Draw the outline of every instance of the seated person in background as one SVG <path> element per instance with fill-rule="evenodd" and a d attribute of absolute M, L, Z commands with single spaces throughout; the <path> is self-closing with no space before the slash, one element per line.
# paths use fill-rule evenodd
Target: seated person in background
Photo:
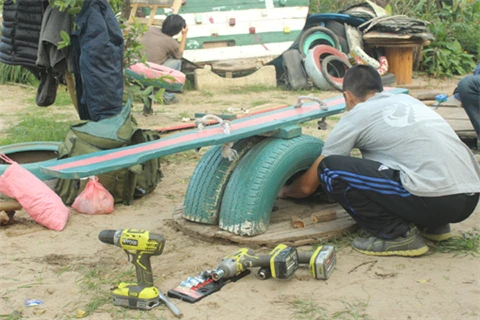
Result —
<path fill-rule="evenodd" d="M 446 240 L 452 236 L 449 224 L 463 221 L 471 215 L 477 205 L 480 191 L 480 167 L 472 153 L 443 118 L 421 102 L 406 94 L 393 95 L 384 91 L 380 75 L 374 68 L 364 65 L 358 65 L 348 70 L 344 78 L 343 88 L 347 111 L 327 138 L 321 155 L 306 173 L 281 189 L 279 197 L 303 198 L 313 193 L 319 185 L 332 198 L 341 205 L 358 224 L 372 236 L 365 238 L 355 238 L 352 243 L 353 248 L 364 254 L 386 256 L 390 255 L 411 256 L 422 255 L 428 251 L 424 238 L 436 241 Z M 350 157 L 353 147 L 361 151 L 363 158 Z"/>
<path fill-rule="evenodd" d="M 184 19 L 179 14 L 170 14 L 163 22 L 161 30 L 153 26 L 145 33 L 141 42 L 145 49 L 145 53 L 147 62 L 150 62 L 168 67 L 177 70 L 181 71 L 182 61 L 181 61 L 184 51 L 188 29 L 188 27 Z M 173 93 L 165 92 L 164 95 L 164 104 L 170 104 L 177 103 L 178 100 Z M 181 32 L 182 35 L 180 44 L 172 37 Z"/>
<path fill-rule="evenodd" d="M 477 136 L 477 145 L 476 147 L 477 151 L 480 151 L 480 63 L 476 68 L 473 75 L 467 76 L 462 79 L 455 90 L 453 97 L 454 98 L 460 101 L 462 106 L 467 114 L 473 126 Z"/>

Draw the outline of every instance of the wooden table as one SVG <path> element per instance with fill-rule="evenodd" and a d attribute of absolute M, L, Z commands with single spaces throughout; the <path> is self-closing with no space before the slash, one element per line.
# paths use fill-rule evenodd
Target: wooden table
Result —
<path fill-rule="evenodd" d="M 369 32 L 363 36 L 363 41 L 371 47 L 376 47 L 385 48 L 387 61 L 388 59 L 389 68 L 388 72 L 395 74 L 397 85 L 407 85 L 412 83 L 414 49 L 418 47 L 422 47 L 428 44 L 430 42 L 426 38 L 416 35 L 400 35 L 392 33 Z"/>

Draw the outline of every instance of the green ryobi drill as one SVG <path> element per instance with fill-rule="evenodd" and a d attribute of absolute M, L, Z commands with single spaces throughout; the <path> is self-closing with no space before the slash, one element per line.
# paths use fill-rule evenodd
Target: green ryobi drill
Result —
<path fill-rule="evenodd" d="M 182 313 L 153 285 L 153 279 L 150 261 L 150 257 L 162 254 L 165 243 L 163 236 L 143 230 L 131 229 L 121 229 L 119 230 L 102 230 L 99 234 L 99 240 L 104 243 L 118 246 L 123 249 L 127 253 L 130 262 L 134 264 L 136 271 L 137 282 L 127 283 L 122 281 L 113 292 L 113 304 L 115 305 L 138 309 L 149 310 L 164 302 L 167 306 L 177 317 L 181 317 Z"/>

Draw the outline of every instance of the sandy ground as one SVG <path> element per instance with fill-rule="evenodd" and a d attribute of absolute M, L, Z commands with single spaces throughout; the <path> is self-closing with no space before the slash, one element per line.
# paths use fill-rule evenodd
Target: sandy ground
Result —
<path fill-rule="evenodd" d="M 183 280 L 204 270 L 214 268 L 224 256 L 238 250 L 238 245 L 221 242 L 209 243 L 194 239 L 172 228 L 172 210 L 183 201 L 189 178 L 202 154 L 190 151 L 165 158 L 163 166 L 164 179 L 153 193 L 136 201 L 130 206 L 117 205 L 114 212 L 108 215 L 89 216 L 76 213 L 73 208 L 66 228 L 60 232 L 51 231 L 37 224 L 23 210 L 16 213 L 17 224 L 0 227 L 0 319 L 74 319 L 86 313 L 85 319 L 99 320 L 124 319 L 176 319 L 169 310 L 162 306 L 146 312 L 115 307 L 110 302 L 110 289 L 121 281 L 134 281 L 135 272 L 121 248 L 101 243 L 97 238 L 100 230 L 131 228 L 146 229 L 165 236 L 166 244 L 163 254 L 151 259 L 155 284 L 165 293 L 176 286 Z M 252 274 L 195 304 L 171 299 L 184 314 L 184 319 L 378 319 L 480 319 L 480 261 L 479 257 L 437 253 L 428 254 L 419 258 L 387 257 L 372 257 L 359 254 L 346 245 L 338 248 L 336 269 L 327 281 L 313 280 L 306 268 L 299 269 L 289 281 L 272 280 L 260 281 Z M 147 118 L 140 116 L 141 106 L 136 106 L 134 111 L 142 127 L 157 128 L 193 115 L 193 112 L 221 111 L 231 107 L 251 107 L 268 104 L 293 104 L 300 93 L 283 91 L 272 91 L 240 93 L 219 93 L 191 91 L 179 96 L 180 104 L 166 107 L 156 106 L 156 115 Z M 71 107 L 51 107 L 43 110 L 33 105 L 35 90 L 17 86 L 0 86 L 0 134 L 5 134 L 5 129 L 25 113 L 35 116 L 36 112 L 45 111 L 76 116 Z M 421 90 L 435 88 L 451 93 L 455 81 L 423 80 L 414 80 Z M 479 227 L 480 221 L 480 207 L 467 221 L 454 225 L 454 232 L 459 235 Z M 304 131 L 323 138 L 327 133 L 317 131 L 313 123 L 304 127 Z M 25 299 L 41 299 L 43 304 L 29 307 L 25 306 Z M 323 98 L 339 94 L 315 92 L 316 96 Z M 257 249 L 258 253 L 266 253 L 268 249 Z M 309 245 L 298 250 L 310 250 Z"/>

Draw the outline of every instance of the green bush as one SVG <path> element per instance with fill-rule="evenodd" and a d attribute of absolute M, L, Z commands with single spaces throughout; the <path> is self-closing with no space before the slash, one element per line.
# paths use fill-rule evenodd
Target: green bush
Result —
<path fill-rule="evenodd" d="M 10 82 L 30 85 L 34 85 L 34 86 L 38 85 L 38 81 L 33 74 L 22 66 L 16 66 L 0 63 L 0 85 Z"/>

